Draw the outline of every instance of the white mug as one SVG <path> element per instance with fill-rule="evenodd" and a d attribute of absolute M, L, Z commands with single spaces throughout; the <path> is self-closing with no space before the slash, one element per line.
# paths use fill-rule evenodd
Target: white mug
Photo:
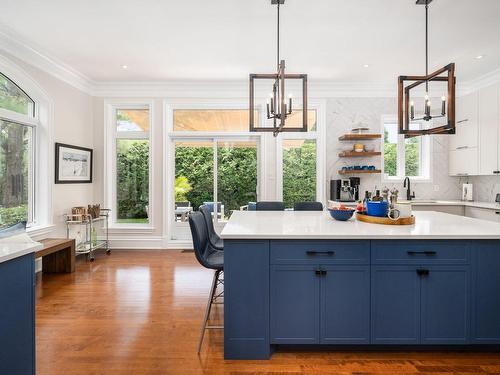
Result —
<path fill-rule="evenodd" d="M 406 203 L 396 203 L 395 205 L 395 209 L 399 211 L 399 217 L 402 218 L 408 218 L 412 216 L 412 208 L 411 203 L 407 202 L 409 203 L 404 202 Z"/>

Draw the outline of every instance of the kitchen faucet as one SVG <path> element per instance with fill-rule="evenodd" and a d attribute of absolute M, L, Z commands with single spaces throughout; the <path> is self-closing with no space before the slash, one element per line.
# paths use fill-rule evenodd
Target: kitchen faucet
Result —
<path fill-rule="evenodd" d="M 407 200 L 410 201 L 414 198 L 415 198 L 415 193 L 411 194 L 410 185 L 410 181 L 409 177 L 407 177 L 404 179 L 404 183 L 403 185 L 406 189 L 407 187 Z"/>

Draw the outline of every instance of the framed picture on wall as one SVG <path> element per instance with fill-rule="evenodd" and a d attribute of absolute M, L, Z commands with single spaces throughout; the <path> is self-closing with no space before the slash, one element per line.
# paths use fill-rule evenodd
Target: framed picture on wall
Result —
<path fill-rule="evenodd" d="M 55 143 L 55 184 L 72 183 L 92 183 L 93 152 L 92 149 L 76 146 L 59 143 Z"/>

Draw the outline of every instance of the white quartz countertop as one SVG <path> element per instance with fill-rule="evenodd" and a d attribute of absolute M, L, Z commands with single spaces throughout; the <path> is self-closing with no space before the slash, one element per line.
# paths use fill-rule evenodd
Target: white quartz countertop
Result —
<path fill-rule="evenodd" d="M 426 211 L 414 212 L 417 222 L 413 225 L 403 226 L 374 224 L 357 221 L 354 217 L 347 221 L 337 221 L 332 218 L 327 211 L 318 212 L 312 211 L 234 211 L 231 217 L 221 233 L 222 239 L 500 239 L 500 223 L 437 212 Z"/>
<path fill-rule="evenodd" d="M 32 241 L 34 242 L 0 242 L 0 263 L 6 262 L 8 261 L 36 251 L 44 247 L 42 244 Z"/>
<path fill-rule="evenodd" d="M 420 199 L 411 200 L 411 204 L 417 206 L 461 206 L 481 208 L 487 209 L 498 210 L 500 211 L 500 204 L 493 202 L 468 201 L 454 200 L 448 200 Z M 353 202 L 342 203 L 347 207 L 356 206 L 357 203 Z M 341 202 L 337 202 L 329 201 L 337 205 Z M 400 202 L 409 202 L 404 200 L 400 200 Z"/>

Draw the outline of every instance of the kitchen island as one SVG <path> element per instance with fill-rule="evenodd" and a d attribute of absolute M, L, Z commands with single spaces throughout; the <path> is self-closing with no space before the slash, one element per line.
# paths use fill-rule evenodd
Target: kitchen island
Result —
<path fill-rule="evenodd" d="M 500 344 L 500 224 L 492 222 L 436 212 L 417 212 L 415 226 L 388 226 L 365 223 L 354 220 L 343 222 L 333 220 L 327 212 L 261 211 L 235 211 L 223 230 L 225 295 L 224 318 L 224 354 L 226 359 L 268 359 L 274 349 L 282 345 L 324 345 L 431 346 L 442 345 L 450 347 Z"/>
<path fill-rule="evenodd" d="M 31 240 L 25 235 L 3 239 L 0 243 L 0 359 L 1 367 L 0 374 L 35 374 L 35 286 L 34 253 L 44 247 L 39 243 Z M 25 240 L 19 239 L 25 236 Z"/>

